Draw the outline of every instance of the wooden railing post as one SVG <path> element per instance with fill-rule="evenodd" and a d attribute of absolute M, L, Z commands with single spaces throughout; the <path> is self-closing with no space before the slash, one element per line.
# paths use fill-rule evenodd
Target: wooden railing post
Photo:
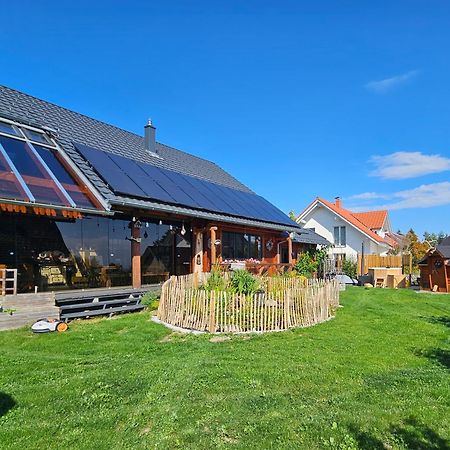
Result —
<path fill-rule="evenodd" d="M 4 296 L 6 295 L 6 269 L 0 269 L 0 275 L 1 291 L 1 295 Z"/>

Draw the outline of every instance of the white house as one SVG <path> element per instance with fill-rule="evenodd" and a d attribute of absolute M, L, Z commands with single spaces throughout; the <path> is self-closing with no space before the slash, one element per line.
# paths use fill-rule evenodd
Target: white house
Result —
<path fill-rule="evenodd" d="M 333 203 L 318 197 L 297 217 L 296 221 L 305 228 L 311 229 L 329 241 L 333 244 L 329 251 L 331 255 L 336 255 L 337 259 L 356 259 L 357 255 L 362 253 L 369 254 L 385 255 L 391 249 L 396 246 L 387 211 L 372 211 L 355 213 L 343 208 L 341 199 L 337 197 Z"/>

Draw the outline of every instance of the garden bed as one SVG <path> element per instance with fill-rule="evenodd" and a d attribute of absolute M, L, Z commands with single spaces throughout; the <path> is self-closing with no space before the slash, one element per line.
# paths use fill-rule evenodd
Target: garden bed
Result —
<path fill-rule="evenodd" d="M 179 277 L 172 277 L 163 284 L 157 316 L 161 321 L 174 326 L 201 331 L 235 333 L 281 331 L 296 327 L 309 326 L 325 321 L 332 317 L 339 303 L 339 284 L 334 280 L 308 280 L 303 277 L 240 277 L 234 274 L 228 275 L 198 273 Z"/>

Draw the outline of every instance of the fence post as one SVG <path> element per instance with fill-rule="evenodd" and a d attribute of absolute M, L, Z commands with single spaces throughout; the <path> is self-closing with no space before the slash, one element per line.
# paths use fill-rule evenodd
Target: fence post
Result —
<path fill-rule="evenodd" d="M 216 296 L 214 291 L 212 290 L 210 294 L 210 307 L 209 328 L 209 332 L 211 333 L 215 333 L 216 331 L 215 314 L 216 300 Z"/>
<path fill-rule="evenodd" d="M 193 275 L 193 286 L 195 289 L 198 288 L 198 272 L 194 272 Z"/>
<path fill-rule="evenodd" d="M 290 324 L 289 323 L 289 289 L 286 289 L 284 292 L 284 328 L 287 329 L 288 329 Z"/>

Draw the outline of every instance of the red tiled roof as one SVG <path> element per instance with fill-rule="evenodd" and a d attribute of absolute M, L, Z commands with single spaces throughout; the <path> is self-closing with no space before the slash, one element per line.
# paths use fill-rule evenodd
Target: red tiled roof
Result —
<path fill-rule="evenodd" d="M 334 212 L 339 215 L 354 226 L 377 242 L 387 244 L 389 245 L 383 238 L 374 232 L 366 225 L 362 221 L 357 218 L 355 214 L 348 210 L 342 207 L 338 207 L 333 203 L 319 197 L 314 201 L 319 201 L 330 209 Z"/>
<path fill-rule="evenodd" d="M 374 211 L 360 212 L 352 213 L 355 217 L 367 227 L 371 229 L 381 229 L 383 226 L 386 220 L 388 212 L 387 210 L 377 210 L 379 211 Z"/>
<path fill-rule="evenodd" d="M 393 248 L 397 247 L 399 246 L 399 242 L 393 238 L 393 237 L 388 234 L 386 234 L 384 239 L 387 244 Z"/>

